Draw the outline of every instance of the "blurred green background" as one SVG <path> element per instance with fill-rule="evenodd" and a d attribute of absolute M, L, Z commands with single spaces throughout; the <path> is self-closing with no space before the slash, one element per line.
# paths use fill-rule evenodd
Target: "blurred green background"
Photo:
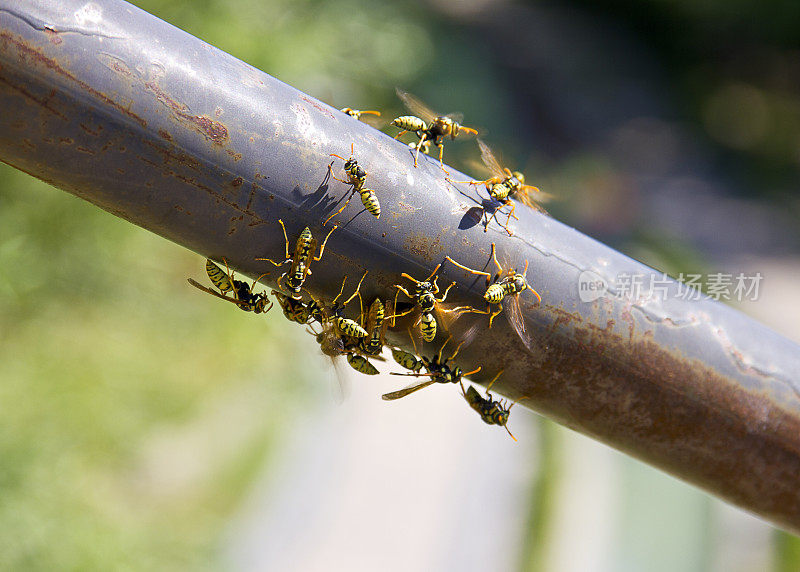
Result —
<path fill-rule="evenodd" d="M 684 0 L 539 2 L 459 1 L 143 0 L 134 4 L 332 105 L 402 112 L 393 90 L 401 85 L 441 112 L 464 111 L 466 124 L 479 127 L 510 166 L 524 169 L 530 182 L 559 198 L 547 208 L 562 221 L 668 273 L 756 269 L 768 263 L 779 283 L 797 277 L 800 139 L 800 4 L 793 2 L 689 2 Z M 327 365 L 304 334 L 274 313 L 264 319 L 234 311 L 187 287 L 185 277 L 203 278 L 203 259 L 4 165 L 0 172 L 0 419 L 0 570 L 225 569 L 219 557 L 228 522 L 285 435 L 286 424 L 329 393 L 318 380 Z M 614 570 L 800 570 L 800 546 L 794 538 L 778 532 L 764 532 L 767 543 L 730 566 L 713 555 L 742 540 L 718 520 L 717 501 L 634 461 L 615 456 L 623 483 L 611 551 Z M 519 563 L 522 570 L 546 570 L 557 542 L 581 544 L 554 525 L 560 483 L 573 435 L 543 420 L 538 431 L 537 469 Z M 477 158 L 475 145 L 450 144 L 444 158 L 456 166 Z M 780 299 L 776 307 L 744 307 L 765 322 L 782 313 Z M 800 331 L 777 319 L 772 325 L 797 341 Z"/>

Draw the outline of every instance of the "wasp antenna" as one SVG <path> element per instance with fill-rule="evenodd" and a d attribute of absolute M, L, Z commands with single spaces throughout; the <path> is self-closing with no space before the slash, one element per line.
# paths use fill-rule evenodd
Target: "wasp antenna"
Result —
<path fill-rule="evenodd" d="M 424 281 L 430 281 L 436 274 L 440 268 L 442 264 L 443 263 L 439 263 L 435 268 L 433 271 Z"/>
<path fill-rule="evenodd" d="M 462 372 L 462 377 L 466 377 L 467 376 L 472 375 L 481 371 L 482 367 L 483 366 L 479 366 L 478 368 L 469 372 L 463 373 Z"/>
<path fill-rule="evenodd" d="M 508 425 L 504 425 L 504 427 L 508 433 L 515 442 L 518 442 L 516 438 L 510 431 L 507 426 Z"/>

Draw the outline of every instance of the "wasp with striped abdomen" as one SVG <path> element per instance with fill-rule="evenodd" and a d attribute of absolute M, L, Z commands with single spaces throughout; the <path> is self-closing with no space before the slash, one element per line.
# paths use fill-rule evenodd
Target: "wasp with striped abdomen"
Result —
<path fill-rule="evenodd" d="M 513 440 L 517 440 L 507 427 L 507 423 L 510 415 L 510 410 L 513 404 L 509 405 L 504 401 L 495 401 L 489 392 L 495 381 L 499 378 L 503 371 L 502 369 L 491 381 L 486 388 L 486 397 L 481 396 L 479 392 L 472 386 L 465 390 L 462 382 L 461 387 L 462 393 L 468 403 L 480 416 L 485 423 L 492 425 L 498 425 L 504 427 Z"/>
<path fill-rule="evenodd" d="M 206 259 L 206 266 L 207 274 L 213 285 L 219 289 L 220 293 L 203 286 L 189 277 L 188 282 L 195 287 L 216 297 L 234 303 L 241 309 L 245 311 L 251 311 L 257 314 L 269 312 L 273 304 L 268 298 L 265 292 L 254 292 L 255 285 L 264 275 L 253 281 L 252 286 L 243 281 L 236 280 L 227 265 L 227 261 L 223 259 L 226 266 L 225 270 L 216 265 L 212 260 Z M 229 291 L 233 297 L 226 296 Z"/>
<path fill-rule="evenodd" d="M 265 260 L 278 267 L 290 263 L 290 270 L 279 277 L 277 281 L 278 287 L 281 288 L 281 282 L 285 280 L 287 290 L 289 290 L 294 298 L 299 299 L 301 290 L 306 279 L 312 272 L 310 266 L 312 261 L 318 262 L 322 258 L 326 244 L 332 232 L 339 227 L 334 226 L 328 234 L 320 247 L 319 255 L 315 256 L 317 241 L 313 238 L 310 229 L 306 226 L 296 241 L 294 251 L 289 254 L 289 242 L 284 223 L 279 219 L 285 239 L 285 259 L 279 263 L 267 258 L 259 258 L 255 260 Z"/>
<path fill-rule="evenodd" d="M 534 200 L 531 195 L 535 193 L 540 196 L 540 200 L 549 198 L 550 196 L 541 192 L 537 187 L 525 184 L 525 176 L 520 172 L 511 170 L 502 166 L 486 143 L 478 138 L 478 144 L 481 150 L 481 159 L 492 175 L 489 179 L 483 180 L 459 181 L 449 181 L 455 183 L 464 183 L 472 185 L 484 185 L 492 199 L 503 206 L 510 206 L 507 219 L 505 224 L 498 222 L 511 237 L 513 233 L 508 229 L 511 218 L 517 218 L 514 214 L 516 205 L 513 199 L 520 201 L 525 205 L 547 215 L 547 211 Z M 491 218 L 496 220 L 498 210 L 494 210 Z M 491 219 L 486 223 L 487 227 Z"/>
<path fill-rule="evenodd" d="M 427 342 L 433 341 L 437 333 L 437 319 L 434 312 L 441 318 L 450 313 L 462 311 L 472 311 L 472 308 L 459 306 L 450 308 L 446 308 L 442 306 L 450 289 L 454 286 L 455 282 L 451 283 L 444 291 L 440 299 L 435 296 L 440 292 L 437 282 L 438 278 L 437 273 L 442 264 L 439 264 L 427 278 L 421 281 L 417 280 L 406 273 L 402 273 L 401 276 L 414 282 L 416 286 L 413 294 L 409 293 L 402 285 L 396 285 L 395 307 L 397 303 L 397 297 L 401 291 L 409 298 L 415 302 L 415 306 L 404 312 L 390 316 L 394 323 L 394 319 L 409 314 L 418 308 L 421 313 L 415 324 L 420 326 L 422 339 Z"/>
<path fill-rule="evenodd" d="M 353 118 L 360 120 L 362 115 L 367 115 L 380 116 L 382 112 L 373 110 L 361 110 L 355 109 L 348 107 L 340 109 L 340 111 Z"/>
<path fill-rule="evenodd" d="M 537 304 L 541 304 L 541 297 L 538 292 L 529 285 L 526 278 L 528 266 L 527 259 L 522 273 L 511 267 L 504 269 L 496 258 L 496 244 L 492 242 L 491 257 L 498 270 L 495 275 L 482 271 L 475 270 L 459 263 L 447 256 L 447 260 L 456 266 L 474 275 L 485 276 L 487 287 L 483 297 L 487 304 L 487 311 L 471 310 L 476 313 L 484 313 L 489 315 L 489 327 L 491 328 L 493 319 L 502 312 L 504 299 L 508 302 L 507 318 L 522 341 L 530 349 L 531 339 L 526 329 L 519 302 L 519 297 L 522 292 L 529 291 L 537 300 Z M 492 311 L 491 304 L 498 307 L 497 311 Z"/>
<path fill-rule="evenodd" d="M 336 154 L 330 154 L 331 157 L 336 157 L 345 161 L 344 168 L 348 180 L 340 179 L 334 176 L 332 177 L 336 180 L 353 186 L 352 187 L 349 195 L 341 208 L 327 218 L 323 224 L 324 227 L 330 219 L 342 212 L 349 203 L 355 193 L 359 193 L 363 205 L 368 212 L 379 219 L 381 212 L 380 204 L 374 190 L 370 189 L 364 187 L 367 175 L 366 171 L 360 166 L 354 156 L 354 147 L 351 143 L 351 155 L 347 160 Z"/>
<path fill-rule="evenodd" d="M 419 151 L 423 148 L 423 152 L 428 153 L 430 142 L 439 148 L 439 157 L 440 165 L 443 170 L 443 151 L 444 141 L 448 136 L 452 141 L 461 133 L 477 135 L 477 130 L 464 126 L 460 124 L 461 118 L 460 114 L 453 113 L 445 115 L 440 115 L 434 112 L 414 96 L 398 88 L 397 95 L 414 115 L 397 117 L 390 124 L 401 129 L 395 139 L 408 132 L 414 132 L 419 139 L 419 143 L 415 146 L 414 166 L 417 167 Z"/>
<path fill-rule="evenodd" d="M 400 390 L 384 394 L 381 398 L 386 401 L 399 399 L 435 383 L 459 383 L 463 377 L 476 373 L 482 370 L 480 366 L 472 371 L 464 373 L 459 366 L 451 368 L 448 362 L 455 359 L 463 343 L 458 346 L 451 356 L 442 359 L 443 350 L 451 338 L 448 338 L 434 357 L 430 359 L 424 356 L 418 359 L 422 362 L 422 368 L 427 369 L 426 373 L 410 368 L 414 372 L 406 374 L 392 372 L 391 375 L 422 377 L 426 376 L 431 378 L 414 384 Z M 410 365 L 417 366 L 416 362 Z"/>

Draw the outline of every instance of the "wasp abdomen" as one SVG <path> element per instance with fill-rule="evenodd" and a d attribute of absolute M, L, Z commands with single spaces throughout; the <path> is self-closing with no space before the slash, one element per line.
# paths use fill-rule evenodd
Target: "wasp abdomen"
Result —
<path fill-rule="evenodd" d="M 364 357 L 356 354 L 350 353 L 347 356 L 348 363 L 358 372 L 368 375 L 376 375 L 380 372 Z"/>
<path fill-rule="evenodd" d="M 425 312 L 421 314 L 420 322 L 420 326 L 423 339 L 427 342 L 433 341 L 436 335 L 437 329 L 437 324 L 434 315 L 430 313 Z"/>
<path fill-rule="evenodd" d="M 508 196 L 510 192 L 509 188 L 506 184 L 502 183 L 494 183 L 489 190 L 489 193 L 492 198 L 497 201 L 501 201 L 505 200 Z"/>
<path fill-rule="evenodd" d="M 362 189 L 360 192 L 361 199 L 364 206 L 368 212 L 377 218 L 380 218 L 381 210 L 379 201 L 373 190 L 367 189 Z"/>
<path fill-rule="evenodd" d="M 491 284 L 487 289 L 484 295 L 484 299 L 488 302 L 494 304 L 499 304 L 503 299 L 507 293 L 507 292 L 503 285 L 499 284 Z"/>
<path fill-rule="evenodd" d="M 427 129 L 427 124 L 421 119 L 415 116 L 402 116 L 394 119 L 391 124 L 404 130 L 411 131 L 419 131 Z"/>
<path fill-rule="evenodd" d="M 210 259 L 207 259 L 206 264 L 206 270 L 210 280 L 221 292 L 226 293 L 232 290 L 233 286 L 228 275 Z"/>
<path fill-rule="evenodd" d="M 413 354 L 397 348 L 392 348 L 392 354 L 394 361 L 406 369 L 417 372 L 422 369 L 424 363 Z"/>
<path fill-rule="evenodd" d="M 347 336 L 358 338 L 364 338 L 368 336 L 368 332 L 361 327 L 358 323 L 353 320 L 339 317 L 335 317 L 336 325 L 341 333 Z"/>

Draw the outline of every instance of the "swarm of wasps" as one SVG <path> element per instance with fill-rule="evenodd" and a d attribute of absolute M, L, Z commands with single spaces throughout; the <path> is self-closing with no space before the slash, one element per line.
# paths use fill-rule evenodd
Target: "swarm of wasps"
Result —
<path fill-rule="evenodd" d="M 319 245 L 309 227 L 302 228 L 292 247 L 284 220 L 279 220 L 285 242 L 284 259 L 256 258 L 279 268 L 285 268 L 276 281 L 277 288 L 270 291 L 288 320 L 303 326 L 314 336 L 323 354 L 330 357 L 338 367 L 342 357 L 355 370 L 367 376 L 380 373 L 371 360 L 382 360 L 383 347 L 389 347 L 393 360 L 407 372 L 392 375 L 416 378 L 410 386 L 383 395 L 384 400 L 391 401 L 404 397 L 436 383 L 459 385 L 463 398 L 485 423 L 502 426 L 514 438 L 507 426 L 511 405 L 494 399 L 489 391 L 503 370 L 494 375 L 483 396 L 472 385 L 465 389 L 462 379 L 481 371 L 481 366 L 465 373 L 455 362 L 459 352 L 474 336 L 467 331 L 449 355 L 444 351 L 453 338 L 451 334 L 430 358 L 417 351 L 417 343 L 433 343 L 439 332 L 448 331 L 454 320 L 466 313 L 487 314 L 489 327 L 503 310 L 523 343 L 530 348 L 531 342 L 520 308 L 519 297 L 528 291 L 539 305 L 542 297 L 527 282 L 528 261 L 521 272 L 498 261 L 496 244 L 492 242 L 490 260 L 498 270 L 494 274 L 466 266 L 446 256 L 426 278 L 418 279 L 405 272 L 399 276 L 414 285 L 395 284 L 394 297 L 376 298 L 365 306 L 360 287 L 369 272 L 365 271 L 350 293 L 346 296 L 347 275 L 343 276 L 340 290 L 333 300 L 318 299 L 305 287 L 313 266 L 322 260 L 328 240 L 339 226 L 334 224 Z M 446 172 L 442 161 L 444 142 L 462 135 L 478 135 L 478 130 L 462 125 L 460 114 L 437 115 L 413 95 L 397 89 L 398 96 L 413 115 L 396 117 L 390 124 L 401 129 L 396 138 L 408 133 L 414 133 L 419 141 L 409 144 L 417 168 L 419 152 L 428 154 L 432 145 L 438 148 L 439 165 Z M 510 236 L 509 223 L 515 216 L 515 201 L 544 212 L 532 197 L 540 191 L 526 183 L 523 174 L 503 167 L 486 144 L 478 138 L 482 161 L 492 174 L 485 180 L 453 181 L 447 178 L 450 183 L 484 187 L 497 206 L 485 226 L 495 219 Z M 190 278 L 189 283 L 200 290 L 236 305 L 239 309 L 257 314 L 269 312 L 274 305 L 266 291 L 255 291 L 265 273 L 251 283 L 236 279 L 224 258 L 221 266 L 207 258 L 206 271 L 213 288 L 209 288 Z M 378 220 L 381 210 L 377 191 L 367 186 L 367 172 L 355 157 L 355 148 L 351 143 L 349 158 L 331 152 L 330 157 L 343 161 L 344 178 L 335 177 L 332 162 L 327 171 L 333 179 L 351 187 L 342 198 L 344 204 L 324 221 L 323 227 L 344 211 L 355 194 L 359 194 L 364 209 Z M 455 282 L 440 290 L 438 274 L 445 261 L 468 274 L 484 277 L 486 309 L 444 303 Z M 386 343 L 387 328 L 396 326 L 396 320 L 411 315 L 411 325 L 408 330 L 414 353 Z M 340 111 L 358 121 L 364 116 L 379 117 L 380 111 L 344 108 Z M 347 310 L 358 299 L 358 313 L 347 318 Z M 410 301 L 402 311 L 398 309 L 400 293 Z M 506 207 L 506 223 L 500 223 L 496 216 Z"/>

